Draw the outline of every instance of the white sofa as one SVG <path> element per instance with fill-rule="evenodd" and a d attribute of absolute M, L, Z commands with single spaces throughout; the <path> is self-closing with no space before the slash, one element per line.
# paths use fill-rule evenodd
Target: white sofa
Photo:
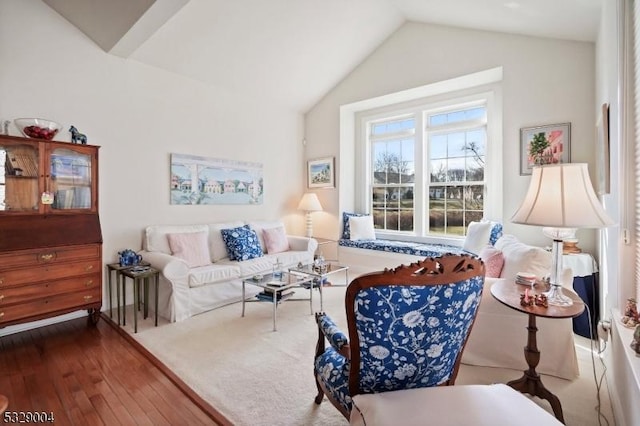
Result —
<path fill-rule="evenodd" d="M 504 265 L 499 278 L 486 278 L 483 294 L 477 317 L 464 350 L 462 362 L 466 364 L 524 370 L 528 369 L 524 354 L 527 338 L 528 315 L 510 308 L 497 301 L 491 294 L 490 287 L 499 279 L 507 280 L 515 285 L 515 277 L 518 272 L 530 272 L 541 278 L 549 273 L 551 266 L 551 254 L 541 248 L 527 245 L 519 241 L 513 235 L 505 234 L 496 243 L 494 247 L 503 253 Z M 538 373 L 551 375 L 566 379 L 574 379 L 579 376 L 579 369 L 571 319 L 554 319 L 538 317 L 536 323 L 538 330 L 536 335 L 538 348 L 540 352 L 540 360 L 536 369 Z M 570 288 L 572 280 L 564 284 Z"/>
<path fill-rule="evenodd" d="M 285 269 L 300 262 L 304 264 L 311 263 L 317 248 L 317 241 L 311 238 L 287 235 L 289 250 L 268 255 L 263 237 L 263 230 L 283 226 L 281 222 L 256 221 L 252 222 L 235 221 L 231 222 L 196 225 L 156 225 L 147 227 L 144 232 L 142 258 L 161 272 L 158 296 L 158 314 L 172 322 L 182 321 L 192 316 L 221 306 L 240 301 L 242 296 L 242 279 L 272 271 L 275 263 L 279 260 Z M 247 224 L 257 233 L 263 253 L 260 257 L 239 261 L 229 259 L 226 246 L 220 230 L 235 228 Z M 210 263 L 192 268 L 185 260 L 172 254 L 168 234 L 201 233 L 206 233 Z M 247 294 L 256 294 L 261 290 L 254 286 L 247 286 Z"/>
<path fill-rule="evenodd" d="M 495 248 L 502 253 L 504 264 L 499 277 L 487 277 L 478 314 L 463 353 L 462 363 L 472 365 L 506 368 L 525 371 L 528 367 L 524 355 L 524 348 L 527 342 L 528 316 L 522 313 L 507 307 L 496 300 L 491 294 L 490 287 L 499 279 L 508 280 L 515 283 L 515 277 L 518 272 L 532 272 L 540 278 L 548 274 L 551 268 L 551 254 L 543 249 L 522 243 L 515 236 L 507 234 L 500 237 L 495 244 Z M 539 363 L 536 369 L 538 373 L 551 375 L 566 379 L 573 379 L 579 376 L 579 371 L 571 319 L 551 319 L 538 317 L 536 321 L 537 327 L 537 344 L 541 354 Z M 424 257 L 401 253 L 395 253 L 346 247 L 341 247 L 340 262 L 357 261 L 362 265 L 375 269 L 395 267 L 402 263 L 407 264 L 420 260 Z M 571 280 L 563 285 L 571 288 Z M 350 256 L 350 252 L 359 252 Z"/>

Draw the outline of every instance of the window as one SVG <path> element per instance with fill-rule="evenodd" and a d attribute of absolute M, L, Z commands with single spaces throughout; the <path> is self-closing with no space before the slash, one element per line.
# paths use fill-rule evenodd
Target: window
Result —
<path fill-rule="evenodd" d="M 427 180 L 428 196 L 426 200 L 428 216 L 428 229 L 426 233 L 463 236 L 469 222 L 481 220 L 484 214 L 484 200 L 485 188 L 484 179 L 486 135 L 486 105 L 482 105 L 463 108 L 457 107 L 444 112 L 426 113 L 427 117 L 425 127 L 428 176 Z"/>
<path fill-rule="evenodd" d="M 372 213 L 377 233 L 390 238 L 407 237 L 422 237 L 456 238 L 464 236 L 468 223 L 487 217 L 489 181 L 496 178 L 488 167 L 489 134 L 492 96 L 489 92 L 460 98 L 428 103 L 424 100 L 416 106 L 363 112 L 360 117 L 361 150 L 365 167 L 360 167 L 363 177 L 359 180 L 366 189 L 365 210 Z M 501 179 L 501 172 L 496 172 L 497 179 Z"/>

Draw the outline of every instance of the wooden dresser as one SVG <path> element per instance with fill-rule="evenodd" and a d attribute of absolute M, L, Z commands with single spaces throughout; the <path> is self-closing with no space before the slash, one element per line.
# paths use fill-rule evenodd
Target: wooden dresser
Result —
<path fill-rule="evenodd" d="M 0 176 L 0 194 L 4 193 L 0 210 L 0 327 L 42 319 L 84 309 L 88 311 L 91 322 L 98 322 L 102 301 L 102 235 L 97 209 L 97 147 L 14 137 L 0 136 L 0 165 L 5 176 Z M 15 174 L 16 165 L 30 172 Z M 15 152 L 19 161 L 9 164 Z M 82 157 L 76 159 L 76 152 Z"/>

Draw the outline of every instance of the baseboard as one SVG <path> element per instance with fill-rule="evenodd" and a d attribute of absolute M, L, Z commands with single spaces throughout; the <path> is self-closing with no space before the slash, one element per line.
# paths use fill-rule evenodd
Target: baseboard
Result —
<path fill-rule="evenodd" d="M 0 329 L 0 337 L 25 331 L 70 320 L 87 316 L 87 310 L 79 310 L 67 314 L 30 322 L 5 327 Z"/>
<path fill-rule="evenodd" d="M 613 309 L 611 319 L 612 325 L 610 343 L 611 347 L 605 356 L 605 364 L 611 373 L 607 375 L 612 407 L 617 426 L 631 426 L 640 424 L 640 407 L 638 403 L 640 399 L 640 358 L 630 346 L 633 336 L 634 330 L 623 327 L 618 321 L 621 316 L 619 310 Z"/>

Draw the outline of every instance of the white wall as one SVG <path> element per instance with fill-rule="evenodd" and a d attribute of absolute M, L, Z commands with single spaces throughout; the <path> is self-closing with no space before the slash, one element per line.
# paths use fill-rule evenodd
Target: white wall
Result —
<path fill-rule="evenodd" d="M 339 106 L 497 67 L 503 67 L 504 77 L 502 84 L 503 120 L 503 185 L 505 189 L 502 219 L 507 232 L 516 234 L 529 243 L 543 246 L 550 244 L 539 228 L 508 223 L 510 218 L 517 208 L 527 189 L 530 177 L 519 175 L 519 131 L 521 127 L 556 123 L 571 122 L 571 162 L 588 162 L 591 175 L 595 176 L 594 54 L 596 49 L 593 43 L 573 42 L 414 23 L 407 23 L 382 44 L 378 49 L 305 115 L 306 159 L 327 156 L 336 156 L 338 167 L 352 168 L 354 164 L 342 161 L 339 155 Z M 338 219 L 340 215 L 339 192 L 352 183 L 338 181 L 339 189 L 319 192 L 320 200 L 327 211 L 313 222 L 318 235 L 336 238 L 341 228 Z M 595 254 L 594 231 L 582 230 L 578 232 L 579 244 L 584 250 Z"/>
<path fill-rule="evenodd" d="M 87 135 L 90 144 L 100 145 L 100 215 L 104 242 L 103 246 L 104 262 L 117 260 L 117 252 L 125 248 L 140 249 L 143 227 L 152 224 L 206 223 L 231 219 L 284 219 L 291 233 L 304 234 L 304 217 L 296 209 L 303 187 L 304 169 L 302 140 L 303 118 L 298 112 L 284 109 L 260 97 L 248 98 L 218 87 L 213 87 L 129 60 L 107 54 L 77 29 L 40 1 L 2 0 L 0 4 L 0 120 L 22 117 L 42 117 L 54 120 L 65 126 L 55 140 L 70 140 L 68 129 L 71 124 Z M 221 205 L 217 206 L 178 206 L 169 204 L 170 152 L 263 163 L 265 188 L 264 204 L 256 206 Z M 9 133 L 19 135 L 18 130 L 12 125 Z"/>
<path fill-rule="evenodd" d="M 627 298 L 636 296 L 634 273 L 636 236 L 633 228 L 635 217 L 634 188 L 630 178 L 624 176 L 633 176 L 634 157 L 624 146 L 625 139 L 633 145 L 633 135 L 625 135 L 622 127 L 625 113 L 632 115 L 633 111 L 625 111 L 622 99 L 628 91 L 624 86 L 622 80 L 623 65 L 622 60 L 622 31 L 624 19 L 624 0 L 605 0 L 603 4 L 596 54 L 596 110 L 604 102 L 610 103 L 610 135 L 611 193 L 602 198 L 607 211 L 616 222 L 617 226 L 606 229 L 600 242 L 600 276 L 601 318 L 613 321 L 610 349 L 603 353 L 608 370 L 607 377 L 616 421 L 620 426 L 640 424 L 640 411 L 634 402 L 640 400 L 640 368 L 637 358 L 628 355 L 633 333 L 616 324 Z M 629 230 L 629 241 L 625 242 L 622 232 L 625 228 Z"/>

